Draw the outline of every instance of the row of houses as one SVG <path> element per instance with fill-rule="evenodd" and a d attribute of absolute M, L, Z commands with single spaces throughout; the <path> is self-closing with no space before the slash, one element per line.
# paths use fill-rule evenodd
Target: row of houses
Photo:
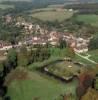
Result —
<path fill-rule="evenodd" d="M 36 44 L 44 45 L 48 43 L 52 45 L 53 46 L 59 45 L 60 38 L 61 39 L 62 39 L 66 41 L 69 46 L 73 48 L 75 52 L 81 53 L 89 51 L 88 50 L 88 46 L 90 39 L 88 38 L 89 39 L 85 39 L 78 37 L 73 36 L 71 33 L 66 33 L 68 32 L 62 33 L 54 31 L 51 32 L 47 34 L 35 35 L 34 37 L 34 35 L 22 43 L 27 44 L 38 45 Z"/>
<path fill-rule="evenodd" d="M 61 39 L 62 39 L 66 41 L 69 46 L 73 48 L 75 52 L 81 53 L 89 51 L 88 50 L 88 46 L 90 39 L 85 39 L 78 37 L 79 38 L 75 37 L 69 33 L 62 33 L 54 31 L 51 32 L 47 34 L 35 35 L 33 35 L 31 36 L 22 41 L 21 41 L 16 45 L 18 46 L 22 46 L 23 44 L 28 45 L 38 45 L 36 44 L 44 45 L 48 43 L 52 45 L 53 46 L 59 45 L 60 38 Z M 0 41 L 0 50 L 7 50 L 12 48 L 13 46 L 9 43 L 5 43 L 4 41 Z"/>
<path fill-rule="evenodd" d="M 12 48 L 12 47 L 11 43 L 6 42 L 4 41 L 0 41 L 0 48 L 1 52 L 3 50 L 8 50 Z"/>
<path fill-rule="evenodd" d="M 42 34 L 48 33 L 48 30 L 41 28 L 40 25 L 37 24 L 33 24 L 28 22 L 23 21 L 25 22 L 17 22 L 16 25 L 18 27 L 23 27 L 24 31 L 25 29 L 25 34 L 39 33 Z"/>
<path fill-rule="evenodd" d="M 88 45 L 90 40 L 88 39 L 86 40 L 82 38 L 77 38 L 76 41 L 75 48 L 74 46 L 74 51 L 80 53 L 87 52 L 88 50 Z"/>
<path fill-rule="evenodd" d="M 60 38 L 61 39 L 62 39 L 66 41 L 69 46 L 73 48 L 75 52 L 81 53 L 89 51 L 88 50 L 88 46 L 90 39 L 84 39 L 79 37 L 75 37 L 72 35 L 70 34 L 72 33 L 62 33 L 54 31 L 51 32 L 47 34 L 35 35 L 33 35 L 31 36 L 22 41 L 21 41 L 16 45 L 21 46 L 24 44 L 27 45 L 38 45 L 36 44 L 44 45 L 48 43 L 52 45 L 53 46 L 59 45 Z M 7 50 L 12 48 L 13 47 L 10 43 L 6 43 L 2 41 L 0 41 L 0 50 Z"/>

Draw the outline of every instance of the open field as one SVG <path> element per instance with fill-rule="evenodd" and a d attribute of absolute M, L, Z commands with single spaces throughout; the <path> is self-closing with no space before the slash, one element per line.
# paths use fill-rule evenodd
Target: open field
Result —
<path fill-rule="evenodd" d="M 61 22 L 72 17 L 73 16 L 73 12 L 67 11 L 63 9 L 60 9 L 54 10 L 51 8 L 47 8 L 45 9 L 41 9 L 38 11 L 39 10 L 35 11 L 33 11 L 35 12 L 30 15 L 33 17 L 39 19 L 43 21 L 52 21 L 59 20 L 57 21 Z"/>
<path fill-rule="evenodd" d="M 62 56 L 59 49 L 57 49 L 51 48 L 51 53 L 54 53 L 54 57 L 47 60 L 43 62 L 39 62 L 32 64 L 26 68 L 17 67 L 19 68 L 17 68 L 8 75 L 5 82 L 7 83 L 4 83 L 8 85 L 8 94 L 11 98 L 13 100 L 33 100 L 35 98 L 39 98 L 41 100 L 61 100 L 59 99 L 58 99 L 61 94 L 70 93 L 72 93 L 73 94 L 75 98 L 71 99 L 74 100 L 76 100 L 76 87 L 78 86 L 78 81 L 79 80 L 75 79 L 71 82 L 67 83 L 64 82 L 64 83 L 59 80 L 58 80 L 51 76 L 45 75 L 47 74 L 42 74 L 42 73 L 37 71 L 36 68 L 39 68 L 48 63 L 48 64 L 57 59 L 64 58 L 64 55 Z M 64 63 L 56 64 L 57 67 L 59 64 L 59 68 L 65 69 L 65 67 L 68 68 L 66 70 L 70 71 L 70 72 L 75 74 L 78 70 L 79 72 L 79 66 L 76 66 L 72 65 L 70 66 L 74 66 L 75 67 L 66 67 L 67 66 L 68 66 L 71 64 L 67 63 L 65 65 L 65 61 Z M 90 64 L 89 60 L 88 62 L 84 59 L 79 57 L 75 57 L 75 59 L 73 59 L 81 62 Z M 63 55 L 65 53 L 66 49 L 65 49 L 61 51 Z M 61 58 L 56 58 L 57 56 Z M 55 67 L 54 65 L 51 67 Z M 59 51 L 59 55 L 58 53 Z M 55 52 L 52 52 L 53 51 Z"/>
<path fill-rule="evenodd" d="M 88 54 L 92 55 L 89 57 L 89 58 L 97 62 L 98 62 L 98 48 L 97 50 L 93 50 L 88 52 Z"/>
<path fill-rule="evenodd" d="M 80 62 L 86 65 L 88 66 L 86 67 L 91 67 L 95 66 L 95 64 L 85 59 L 84 59 L 81 57 L 77 55 L 76 55 L 74 59 L 75 60 L 78 62 Z"/>
<path fill-rule="evenodd" d="M 86 23 L 90 24 L 94 26 L 98 26 L 98 15 L 90 14 L 82 14 L 81 16 L 81 14 L 76 17 L 76 18 L 78 21 L 82 21 Z"/>
<path fill-rule="evenodd" d="M 19 72 L 17 76 L 17 70 L 15 73 L 14 71 L 14 76 L 12 71 L 12 73 L 10 73 L 13 75 L 9 75 L 10 77 L 8 78 L 9 80 L 12 79 L 14 80 L 11 81 L 8 87 L 8 95 L 10 95 L 12 100 L 33 100 L 35 98 L 39 98 L 41 100 L 54 100 L 58 98 L 61 94 L 69 93 L 71 92 L 74 96 L 75 94 L 75 90 L 77 85 L 77 81 L 75 80 L 70 83 L 63 83 L 59 81 L 56 81 L 56 80 L 49 77 L 47 77 L 43 75 L 40 74 L 40 73 L 33 71 L 35 72 L 28 72 L 28 76 L 30 76 L 24 79 L 22 78 L 20 81 L 20 77 L 23 77 L 24 77 L 24 75 L 22 76 L 21 73 L 20 74 Z M 19 78 L 15 78 L 14 79 L 12 77 L 15 77 L 16 74 L 16 77 L 17 77 Z M 75 100 L 77 99 L 72 99 Z"/>

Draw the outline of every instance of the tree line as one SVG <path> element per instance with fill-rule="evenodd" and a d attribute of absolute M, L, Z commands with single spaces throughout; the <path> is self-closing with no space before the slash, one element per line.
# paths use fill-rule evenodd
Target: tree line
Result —
<path fill-rule="evenodd" d="M 75 4 L 65 5 L 65 8 L 70 9 L 79 10 L 78 14 L 79 13 L 84 14 L 98 14 L 98 3 L 81 3 L 79 4 Z"/>
<path fill-rule="evenodd" d="M 5 19 L 1 17 L 0 18 L 0 40 L 6 41 L 10 41 L 8 42 L 12 43 L 16 42 L 21 34 L 22 29 L 19 27 L 15 26 L 15 22 L 6 23 Z"/>

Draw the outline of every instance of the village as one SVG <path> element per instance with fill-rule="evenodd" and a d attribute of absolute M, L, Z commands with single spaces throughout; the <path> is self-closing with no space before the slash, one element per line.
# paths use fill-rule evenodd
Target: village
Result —
<path fill-rule="evenodd" d="M 98 100 L 98 12 L 97 10 L 98 6 L 98 2 L 94 4 L 92 0 L 82 0 L 84 1 L 79 0 L 79 2 L 76 0 L 17 0 L 8 0 L 8 2 L 1 0 L 0 6 L 4 7 L 0 11 L 0 100 Z M 8 5 L 13 6 L 13 8 L 9 8 Z"/>
<path fill-rule="evenodd" d="M 30 46 L 35 45 L 46 45 L 47 43 L 53 46 L 57 46 L 58 45 L 60 40 L 63 40 L 67 42 L 65 43 L 69 44 L 67 45 L 73 48 L 75 52 L 80 53 L 87 52 L 88 50 L 88 45 L 91 38 L 86 38 L 86 39 L 81 37 L 77 37 L 72 34 L 73 33 L 67 32 L 57 32 L 56 30 L 50 31 L 49 31 L 45 29 L 40 27 L 40 25 L 34 24 L 24 21 L 22 22 L 21 20 L 19 23 L 19 21 L 14 24 L 18 27 L 23 27 L 24 31 L 24 35 L 25 34 L 27 35 L 24 37 L 25 38 L 19 41 L 18 42 L 17 44 L 13 45 L 10 43 L 0 40 L 0 51 L 4 50 L 8 50 L 14 47 L 21 47 L 23 45 L 27 45 L 25 46 L 32 45 Z M 12 20 L 10 16 L 6 16 L 6 23 L 10 23 Z M 36 33 L 37 34 L 32 34 L 32 33 Z"/>

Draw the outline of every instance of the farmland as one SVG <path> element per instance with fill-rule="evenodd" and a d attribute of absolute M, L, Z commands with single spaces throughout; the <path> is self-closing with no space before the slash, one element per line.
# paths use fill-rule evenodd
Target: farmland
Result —
<path fill-rule="evenodd" d="M 38 9 L 40 10 L 31 14 L 32 17 L 35 18 L 39 19 L 43 21 L 52 21 L 59 20 L 57 21 L 61 22 L 72 17 L 73 16 L 73 12 L 67 11 L 64 9 L 59 9 L 57 10 L 49 8 L 45 8 L 47 9 Z"/>
<path fill-rule="evenodd" d="M 59 80 L 58 80 L 51 76 L 45 75 L 47 74 L 43 74 L 35 69 L 38 68 L 36 69 L 40 68 L 44 64 L 52 62 L 50 61 L 54 59 L 49 59 L 51 60 L 47 60 L 43 62 L 39 62 L 38 64 L 38 62 L 34 64 L 34 63 L 26 67 L 31 70 L 27 70 L 27 68 L 18 67 L 9 74 L 6 78 L 5 84 L 8 85 L 8 91 L 7 95 L 11 97 L 12 100 L 31 100 L 35 98 L 39 98 L 41 100 L 53 100 L 55 99 L 59 100 L 61 99 L 57 99 L 61 96 L 59 95 L 67 93 L 72 93 L 74 97 L 74 98 L 70 100 L 76 100 L 76 88 L 78 84 L 78 80 L 76 79 L 75 79 L 68 83 L 64 82 L 64 83 Z M 66 69 L 69 73 L 66 73 L 68 76 L 70 72 L 72 73 L 70 74 L 77 74 L 77 71 L 78 73 L 80 69 L 79 68 L 81 67 L 77 66 L 73 65 L 73 64 L 69 63 L 62 62 L 62 63 L 57 64 L 49 66 L 56 69 L 58 68 L 61 69 Z M 70 65 L 71 64 L 71 66 L 74 66 L 74 67 L 67 67 L 65 66 L 70 66 Z M 82 58 L 79 60 L 83 60 Z M 51 69 L 52 68 L 48 69 L 51 70 Z"/>
<path fill-rule="evenodd" d="M 21 69 L 17 69 L 19 70 L 12 72 L 9 76 L 11 77 L 7 78 L 10 80 L 10 84 L 8 81 L 9 86 L 8 87 L 8 94 L 6 95 L 10 95 L 12 100 L 31 100 L 35 98 L 40 98 L 40 100 L 51 100 L 58 99 L 61 94 L 70 93 L 70 92 L 75 96 L 76 94 L 75 95 L 75 91 L 77 84 L 77 80 L 75 80 L 70 83 L 63 83 L 52 78 L 47 76 L 42 75 L 38 72 L 32 71 L 34 72 L 28 72 L 28 77 L 23 78 L 21 78 L 25 76 L 23 73 L 23 76 L 21 72 L 20 74 L 19 71 Z M 76 100 L 74 99 L 75 97 L 74 97 L 73 100 Z"/>
<path fill-rule="evenodd" d="M 94 26 L 98 26 L 98 15 L 90 14 L 85 14 L 81 15 L 82 14 L 79 15 L 75 18 L 79 21 L 82 21 L 86 23 L 90 24 Z"/>
<path fill-rule="evenodd" d="M 39 98 L 41 100 L 55 100 L 53 99 L 61 100 L 57 98 L 59 98 L 61 94 L 65 94 L 72 93 L 74 97 L 70 100 L 76 100 L 76 88 L 78 84 L 78 80 L 77 79 L 71 80 L 73 81 L 66 83 L 65 81 L 64 83 L 59 80 L 58 80 L 51 76 L 49 76 L 38 71 L 37 72 L 36 67 L 37 69 L 44 65 L 46 65 L 46 63 L 51 63 L 51 62 L 62 58 L 55 58 L 54 60 L 54 57 L 50 59 L 43 62 L 39 62 L 31 64 L 32 65 L 27 66 L 29 70 L 28 70 L 25 68 L 19 67 L 17 68 L 13 71 L 6 77 L 6 81 L 5 82 L 8 86 L 8 91 L 7 95 L 10 96 L 12 100 L 31 100 L 35 98 Z M 76 74 L 78 72 L 80 67 L 74 65 L 74 67 L 66 67 L 67 66 L 71 65 L 70 64 L 71 63 L 66 63 L 66 65 L 65 64 L 65 62 L 60 62 L 62 63 L 57 64 L 59 63 L 55 64 L 60 68 L 63 69 L 67 68 L 65 69 L 69 71 L 67 72 L 72 72 L 70 73 Z M 51 65 L 51 67 L 56 67 L 53 65 Z M 73 66 L 73 63 L 72 65 Z"/>
<path fill-rule="evenodd" d="M 5 84 L 8 86 L 8 90 L 7 95 L 11 97 L 12 100 L 33 100 L 35 98 L 39 98 L 41 100 L 61 100 L 57 98 L 61 97 L 60 96 L 60 95 L 65 94 L 72 93 L 74 97 L 70 100 L 76 100 L 76 89 L 78 85 L 78 80 L 76 78 L 72 80 L 73 81 L 67 83 L 65 82 L 61 82 L 61 81 L 56 79 L 52 76 L 49 76 L 44 73 L 42 73 L 35 69 L 38 69 L 44 65 L 51 63 L 53 61 L 55 61 L 53 56 L 53 59 L 49 59 L 44 61 L 45 62 L 40 62 L 34 63 L 28 66 L 25 67 L 27 68 L 23 68 L 19 66 L 14 70 L 13 69 L 6 78 Z M 55 66 L 53 65 L 50 66 L 53 68 L 56 66 L 58 66 L 54 69 L 60 68 L 62 72 L 62 69 L 66 69 L 69 73 L 66 73 L 68 76 L 70 72 L 75 75 L 79 72 L 80 68 L 79 66 L 76 66 L 70 63 L 67 63 L 63 62 L 58 64 L 58 62 Z M 65 66 L 70 66 L 70 65 L 75 67 L 67 67 Z M 56 50 L 54 55 L 58 55 L 56 53 L 57 49 Z M 84 60 L 82 57 L 80 60 Z M 64 53 L 65 49 L 63 52 Z M 63 56 L 58 56 L 61 57 Z M 51 50 L 53 51 L 53 49 Z M 55 52 L 51 52 L 53 53 Z M 82 70 L 84 70 L 83 68 Z M 86 71 L 86 68 L 85 69 Z"/>

